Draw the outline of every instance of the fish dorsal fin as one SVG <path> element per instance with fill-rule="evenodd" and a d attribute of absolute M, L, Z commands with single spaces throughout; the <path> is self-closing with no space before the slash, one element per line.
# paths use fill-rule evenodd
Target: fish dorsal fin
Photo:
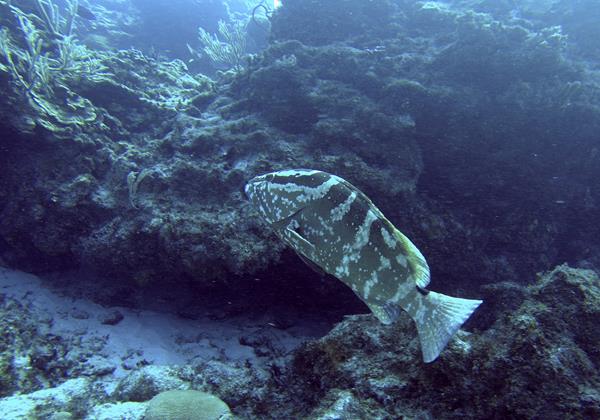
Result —
<path fill-rule="evenodd" d="M 402 245 L 406 253 L 406 257 L 417 286 L 421 288 L 426 288 L 430 281 L 430 271 L 425 258 L 419 250 L 404 234 L 394 227 L 393 231 L 396 238 Z"/>

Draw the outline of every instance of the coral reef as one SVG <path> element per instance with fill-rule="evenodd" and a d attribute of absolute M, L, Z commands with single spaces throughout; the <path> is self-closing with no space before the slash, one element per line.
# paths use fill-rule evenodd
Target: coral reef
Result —
<path fill-rule="evenodd" d="M 37 0 L 33 2 L 27 2 L 19 7 L 10 4 L 0 5 L 1 10 L 12 15 L 18 29 L 11 31 L 10 26 L 4 27 L 0 35 L 0 53 L 4 57 L 0 65 L 0 70 L 9 74 L 13 92 L 12 100 L 29 111 L 27 116 L 16 123 L 22 128 L 26 128 L 28 123 L 39 125 L 59 136 L 68 136 L 97 120 L 98 116 L 95 108 L 89 100 L 77 92 L 78 82 L 83 79 L 92 84 L 109 79 L 110 75 L 99 59 L 96 53 L 77 41 L 74 29 L 74 24 L 78 8 L 78 2 L 66 1 L 66 9 L 62 15 L 59 8 L 50 0 Z M 34 11 L 27 13 L 28 8 L 34 8 L 30 3 L 35 3 Z M 19 33 L 16 40 L 15 32 Z"/>
<path fill-rule="evenodd" d="M 85 339 L 84 333 L 54 334 L 51 324 L 65 315 L 37 316 L 26 293 L 19 300 L 1 293 L 0 412 L 23 418 L 142 418 L 149 400 L 160 392 L 176 389 L 206 391 L 222 399 L 241 418 L 389 418 L 600 417 L 598 328 L 600 236 L 600 160 L 600 77 L 598 73 L 597 8 L 592 0 L 539 2 L 445 1 L 288 0 L 262 23 L 271 28 L 269 46 L 253 56 L 235 55 L 236 71 L 215 74 L 213 79 L 196 71 L 213 68 L 207 56 L 190 63 L 186 43 L 196 43 L 198 25 L 214 34 L 219 19 L 232 21 L 225 6 L 214 0 L 193 1 L 192 12 L 217 2 L 213 16 L 182 12 L 179 2 L 120 2 L 114 9 L 82 1 L 96 17 L 94 23 L 75 12 L 75 1 L 28 0 L 0 3 L 0 265 L 38 273 L 83 269 L 97 276 L 82 294 L 112 308 L 104 313 L 102 327 L 118 329 L 129 320 L 123 311 L 150 303 L 194 321 L 207 314 L 215 321 L 281 307 L 286 315 L 268 320 L 268 326 L 282 331 L 315 312 L 329 322 L 368 310 L 339 283 L 312 273 L 255 216 L 241 193 L 244 182 L 258 174 L 291 167 L 311 167 L 339 174 L 361 188 L 424 253 L 432 269 L 432 288 L 447 294 L 482 297 L 485 304 L 434 365 L 421 364 L 413 327 L 407 318 L 386 328 L 369 316 L 349 316 L 321 340 L 308 342 L 295 352 L 272 341 L 263 329 L 239 335 L 239 359 L 229 359 L 225 352 L 182 366 L 156 367 L 138 351 L 117 362 L 100 353 L 110 338 Z M 87 320 L 87 312 L 67 309 L 69 319 Z M 566 262 L 579 269 L 560 266 L 534 280 L 533 274 Z M 244 354 L 256 354 L 261 364 L 243 363 Z M 200 346 L 201 337 L 188 339 L 191 348 Z M 61 283 L 58 275 L 47 283 Z"/>
<path fill-rule="evenodd" d="M 232 419 L 229 408 L 225 403 L 215 396 L 200 391 L 188 390 L 173 390 L 163 392 L 153 397 L 149 402 L 145 415 L 145 419 L 150 420 L 159 420 L 163 419 L 178 420 L 186 420 L 190 419 L 201 420 L 223 420 Z"/>

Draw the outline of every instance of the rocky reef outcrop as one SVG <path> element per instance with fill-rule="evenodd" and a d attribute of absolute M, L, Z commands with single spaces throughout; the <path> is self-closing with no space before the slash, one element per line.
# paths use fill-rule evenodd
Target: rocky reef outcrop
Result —
<path fill-rule="evenodd" d="M 285 408 L 281 415 L 324 419 L 329 418 L 399 418 L 406 417 L 429 418 L 594 418 L 600 415 L 598 330 L 597 322 L 600 311 L 600 280 L 595 272 L 560 266 L 553 270 L 539 275 L 536 283 L 528 287 L 505 284 L 495 285 L 490 292 L 490 301 L 511 300 L 514 309 L 502 311 L 497 321 L 485 331 L 460 332 L 436 362 L 428 364 L 421 363 L 415 327 L 407 316 L 392 326 L 383 326 L 370 315 L 350 316 L 340 323 L 324 338 L 305 345 L 295 353 L 287 371 L 281 378 L 279 392 L 270 393 L 277 400 L 273 404 Z"/>
<path fill-rule="evenodd" d="M 467 326 L 468 332 L 461 330 L 437 360 L 429 364 L 422 363 L 415 327 L 407 316 L 386 327 L 370 315 L 353 315 L 347 317 L 322 338 L 307 342 L 288 355 L 262 352 L 265 342 L 260 345 L 248 343 L 265 362 L 259 365 L 223 359 L 173 366 L 144 365 L 130 366 L 127 376 L 115 376 L 117 358 L 108 358 L 102 370 L 92 354 L 104 354 L 103 343 L 88 341 L 79 344 L 76 352 L 59 333 L 50 340 L 40 329 L 36 315 L 6 298 L 0 300 L 4 328 L 8 333 L 2 341 L 2 394 L 8 395 L 18 386 L 22 394 L 0 398 L 0 413 L 44 416 L 51 412 L 60 412 L 67 418 L 142 418 L 153 396 L 171 390 L 199 390 L 221 398 L 237 418 L 309 418 L 314 419 L 349 418 L 435 418 L 446 419 L 469 418 L 597 418 L 600 414 L 600 353 L 597 345 L 600 335 L 597 321 L 600 314 L 600 280 L 596 272 L 563 265 L 540 275 L 529 287 L 506 283 L 488 287 L 485 305 L 495 306 L 499 317 L 491 326 L 483 330 Z M 32 344 L 27 351 L 21 341 L 26 339 Z M 20 331 L 21 340 L 14 339 L 14 331 Z M 184 400 L 181 410 L 189 406 Z"/>

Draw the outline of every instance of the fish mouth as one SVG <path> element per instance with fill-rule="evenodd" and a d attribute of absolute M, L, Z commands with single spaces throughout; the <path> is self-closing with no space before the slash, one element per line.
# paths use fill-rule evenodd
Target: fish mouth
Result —
<path fill-rule="evenodd" d="M 244 197 L 248 200 L 250 200 L 250 191 L 249 193 L 250 187 L 250 183 L 246 183 L 241 189 L 241 191 Z"/>
<path fill-rule="evenodd" d="M 255 198 L 257 197 L 256 191 L 260 188 L 260 184 L 264 183 L 262 177 L 255 177 L 248 181 L 243 188 L 243 193 L 246 198 L 247 199 L 251 201 Z"/>
<path fill-rule="evenodd" d="M 265 205 L 264 201 L 267 197 L 265 196 L 269 189 L 270 183 L 274 178 L 275 174 L 273 173 L 267 173 L 267 174 L 256 176 L 248 181 L 243 188 L 243 193 L 245 197 L 256 205 Z"/>

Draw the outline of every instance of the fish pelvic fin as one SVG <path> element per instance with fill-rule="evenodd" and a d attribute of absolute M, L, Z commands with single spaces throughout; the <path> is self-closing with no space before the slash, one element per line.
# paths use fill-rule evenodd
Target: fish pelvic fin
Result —
<path fill-rule="evenodd" d="M 453 297 L 431 291 L 427 291 L 423 290 L 416 294 L 418 304 L 413 306 L 408 312 L 416 323 L 422 351 L 423 361 L 427 363 L 434 361 L 446 346 L 450 340 L 462 325 L 482 302 L 481 300 L 473 300 Z"/>

